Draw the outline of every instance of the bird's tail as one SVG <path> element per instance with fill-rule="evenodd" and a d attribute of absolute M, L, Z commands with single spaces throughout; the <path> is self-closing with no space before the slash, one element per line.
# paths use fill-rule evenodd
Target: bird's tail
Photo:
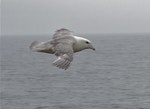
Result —
<path fill-rule="evenodd" d="M 35 41 L 34 42 L 33 41 L 29 47 L 31 50 L 36 51 L 38 50 L 36 48 L 39 43 L 40 42 Z"/>
<path fill-rule="evenodd" d="M 49 41 L 44 42 L 40 42 L 34 41 L 34 43 L 33 41 L 29 47 L 32 51 L 39 52 L 49 53 L 53 53 L 53 50 L 51 48 L 52 46 Z"/>

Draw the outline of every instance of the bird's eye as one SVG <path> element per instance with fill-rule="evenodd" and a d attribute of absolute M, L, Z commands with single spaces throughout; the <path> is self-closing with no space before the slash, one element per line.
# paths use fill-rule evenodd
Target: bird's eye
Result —
<path fill-rule="evenodd" d="M 90 42 L 86 41 L 87 44 L 90 44 L 88 43 Z"/>

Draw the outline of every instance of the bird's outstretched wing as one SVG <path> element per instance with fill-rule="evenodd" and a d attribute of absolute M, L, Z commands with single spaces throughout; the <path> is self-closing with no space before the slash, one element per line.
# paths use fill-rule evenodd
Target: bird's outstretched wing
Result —
<path fill-rule="evenodd" d="M 69 68 L 71 61 L 72 63 L 73 57 L 73 51 L 72 44 L 70 43 L 60 43 L 58 44 L 54 47 L 55 55 L 59 57 L 53 62 L 53 66 L 54 64 L 55 66 L 66 70 L 67 68 L 68 70 L 68 66 Z"/>
<path fill-rule="evenodd" d="M 67 29 L 63 28 L 62 28 L 58 30 L 54 33 L 53 38 L 54 39 L 63 38 L 61 37 L 68 36 L 73 36 L 73 32 Z"/>

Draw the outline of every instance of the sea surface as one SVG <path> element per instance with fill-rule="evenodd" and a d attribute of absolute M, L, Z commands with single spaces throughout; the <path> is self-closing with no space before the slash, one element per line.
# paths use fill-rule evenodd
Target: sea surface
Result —
<path fill-rule="evenodd" d="M 10 37 L 4 36 L 1 39 L 1 47 L 0 52 L 1 56 L 0 71 L 1 69 L 0 78 L 0 103 L 1 109 L 150 109 L 150 35 L 146 34 L 114 34 L 102 35 L 80 35 L 91 40 L 97 51 L 85 50 L 81 52 L 74 54 L 74 59 L 72 63 L 70 68 L 67 70 L 58 69 L 51 64 L 57 58 L 53 55 L 44 53 L 40 53 L 34 52 L 29 50 L 29 46 L 31 42 L 35 40 L 42 41 L 49 40 L 52 36 L 8 36 Z"/>

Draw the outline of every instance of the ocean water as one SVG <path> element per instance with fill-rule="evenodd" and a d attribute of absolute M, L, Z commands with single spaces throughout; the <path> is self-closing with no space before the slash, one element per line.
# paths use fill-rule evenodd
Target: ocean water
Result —
<path fill-rule="evenodd" d="M 150 109 L 150 35 L 132 35 L 126 34 L 122 35 L 84 35 L 91 40 L 97 51 L 85 50 L 74 55 L 74 60 L 71 66 L 68 70 L 62 70 L 52 66 L 52 62 L 57 58 L 53 55 L 33 52 L 29 50 L 29 46 L 32 41 L 37 40 L 42 41 L 49 40 L 50 37 L 46 36 L 37 37 L 35 36 L 21 37 L 17 37 L 13 36 L 7 37 L 3 36 L 1 39 L 1 47 L 0 51 L 1 55 L 1 60 L 0 67 L 1 65 L 0 84 L 1 87 L 0 92 L 0 101 L 1 109 Z"/>

